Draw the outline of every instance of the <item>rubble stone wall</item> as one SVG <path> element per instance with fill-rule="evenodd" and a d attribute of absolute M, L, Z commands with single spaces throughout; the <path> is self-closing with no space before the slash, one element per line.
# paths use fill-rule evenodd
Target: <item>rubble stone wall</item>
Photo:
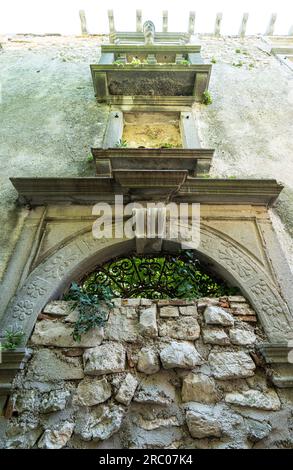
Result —
<path fill-rule="evenodd" d="M 10 414 L 3 446 L 9 448 L 174 448 L 255 448 L 293 447 L 293 397 L 291 392 L 275 388 L 270 381 L 270 368 L 264 364 L 257 347 L 266 339 L 253 310 L 240 295 L 218 299 L 201 299 L 197 301 L 177 300 L 115 299 L 104 328 L 91 330 L 77 343 L 72 338 L 72 330 L 78 314 L 67 301 L 55 301 L 48 304 L 38 319 L 29 344 L 30 358 L 24 370 L 17 376 L 8 407 Z"/>

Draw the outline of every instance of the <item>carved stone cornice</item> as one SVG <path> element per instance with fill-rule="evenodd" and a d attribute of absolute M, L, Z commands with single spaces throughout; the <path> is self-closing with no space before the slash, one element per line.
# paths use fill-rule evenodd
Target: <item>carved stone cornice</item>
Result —
<path fill-rule="evenodd" d="M 127 43 L 127 44 L 131 43 L 135 43 L 140 45 L 144 45 L 145 38 L 143 32 L 136 32 L 130 31 L 132 32 L 114 32 L 110 33 L 110 42 L 115 43 L 122 44 Z M 171 43 L 175 44 L 182 43 L 187 43 L 190 39 L 190 33 L 174 32 L 155 32 L 155 36 L 154 38 L 156 44 L 162 44 Z"/>
<path fill-rule="evenodd" d="M 202 179 L 189 177 L 176 196 L 178 202 L 188 201 L 192 202 L 207 203 L 218 200 L 220 204 L 230 203 L 261 204 L 268 206 L 272 205 L 278 197 L 284 187 L 274 179 Z"/>
<path fill-rule="evenodd" d="M 200 52 L 201 48 L 201 44 L 106 44 L 101 46 L 101 53 L 113 53 L 117 54 L 124 53 L 129 53 L 133 54 L 140 53 L 148 53 L 152 54 L 157 53 L 196 53 Z"/>
<path fill-rule="evenodd" d="M 204 91 L 208 88 L 211 72 L 211 64 L 197 63 L 191 63 L 188 65 L 172 63 L 164 64 L 156 64 L 144 63 L 136 65 L 126 63 L 122 66 L 118 66 L 112 63 L 91 64 L 91 71 L 95 95 L 98 101 L 116 104 L 140 104 L 144 105 L 148 104 L 167 105 L 190 105 L 196 101 L 200 103 Z"/>
<path fill-rule="evenodd" d="M 151 171 L 146 183 L 146 173 L 142 170 L 140 179 L 139 172 L 136 172 L 136 177 L 132 187 L 130 171 L 129 176 L 128 187 L 122 186 L 113 178 L 94 177 L 74 178 L 35 178 L 27 177 L 11 178 L 12 183 L 18 193 L 20 202 L 34 206 L 48 204 L 70 203 L 83 204 L 92 204 L 99 201 L 114 202 L 115 194 L 124 194 L 126 203 L 139 195 L 141 200 L 149 200 L 150 194 L 148 190 L 152 188 L 152 176 Z M 173 193 L 172 200 L 178 202 L 193 202 L 207 204 L 248 204 L 269 206 L 273 204 L 284 187 L 275 180 L 242 179 L 237 180 L 223 179 L 187 178 L 184 184 L 178 190 L 177 179 L 173 185 L 168 181 L 167 174 L 164 170 L 159 170 L 154 173 L 157 179 L 160 173 L 161 182 L 165 177 L 166 185 L 161 187 L 154 183 L 156 190 L 151 200 L 160 200 L 166 193 L 166 187 Z"/>
<path fill-rule="evenodd" d="M 105 148 L 92 148 L 92 154 L 95 159 L 96 164 L 97 176 L 111 177 L 115 177 L 115 172 L 122 170 L 144 170 L 153 171 L 153 169 L 165 170 L 188 171 L 189 175 L 194 177 L 208 174 L 215 149 L 194 149 L 172 148 Z"/>

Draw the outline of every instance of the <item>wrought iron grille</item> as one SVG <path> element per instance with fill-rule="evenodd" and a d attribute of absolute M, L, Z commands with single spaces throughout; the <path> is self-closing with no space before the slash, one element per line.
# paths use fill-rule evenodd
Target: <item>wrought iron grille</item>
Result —
<path fill-rule="evenodd" d="M 125 257 L 117 258 L 99 266 L 81 282 L 86 292 L 94 294 L 98 287 L 102 285 L 110 287 L 114 294 L 119 297 L 126 298 L 147 298 L 151 299 L 168 298 L 196 298 L 208 296 L 221 296 L 230 294 L 235 292 L 235 289 L 228 287 L 225 282 L 211 275 L 199 260 L 195 258 L 194 253 L 187 252 L 176 255 L 164 254 L 158 256 L 153 256 L 149 255 L 139 256 L 135 254 Z"/>

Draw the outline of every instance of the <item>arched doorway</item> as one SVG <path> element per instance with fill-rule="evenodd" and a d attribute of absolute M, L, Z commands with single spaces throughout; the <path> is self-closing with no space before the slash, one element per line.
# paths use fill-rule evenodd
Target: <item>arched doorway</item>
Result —
<path fill-rule="evenodd" d="M 11 327 L 25 331 L 25 340 L 29 338 L 37 317 L 49 300 L 60 297 L 73 279 L 82 279 L 86 273 L 91 272 L 97 264 L 101 264 L 111 259 L 136 251 L 136 239 L 93 239 L 91 232 L 87 232 L 79 235 L 61 247 L 33 270 L 10 304 L 1 323 L 1 330 Z M 212 265 L 215 272 L 233 285 L 238 286 L 255 309 L 266 333 L 272 342 L 285 342 L 291 335 L 293 330 L 291 313 L 279 293 L 278 288 L 259 261 L 244 247 L 219 231 L 201 225 L 201 242 L 197 252 L 198 258 Z M 180 249 L 180 240 L 176 241 L 164 240 L 160 247 L 160 251 L 171 253 Z"/>

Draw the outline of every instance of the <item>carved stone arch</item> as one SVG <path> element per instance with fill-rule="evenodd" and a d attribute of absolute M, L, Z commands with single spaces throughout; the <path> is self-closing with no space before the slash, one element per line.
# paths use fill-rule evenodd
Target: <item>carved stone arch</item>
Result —
<path fill-rule="evenodd" d="M 286 303 L 279 292 L 279 288 L 274 281 L 269 275 L 257 258 L 244 247 L 226 235 L 216 230 L 201 224 L 201 240 L 199 252 L 218 264 L 219 268 L 226 271 L 225 277 L 231 277 L 235 281 L 254 308 L 259 318 L 270 341 L 275 342 L 282 342 L 286 341 L 292 337 L 293 329 L 293 317 Z"/>
<path fill-rule="evenodd" d="M 24 331 L 26 340 L 28 339 L 36 321 L 38 315 L 49 301 L 59 296 L 72 280 L 93 269 L 97 264 L 102 263 L 112 258 L 135 251 L 135 239 L 93 239 L 91 232 L 81 234 L 76 238 L 60 248 L 41 263 L 33 270 L 10 303 L 1 323 L 1 330 L 13 327 Z M 209 260 L 222 271 L 223 275 L 233 280 L 241 289 L 256 311 L 270 341 L 283 343 L 292 337 L 293 329 L 292 316 L 277 287 L 261 265 L 245 248 L 217 230 L 201 225 L 201 243 L 197 250 L 199 255 Z M 162 250 L 166 251 L 181 243 L 167 240 L 162 244 Z"/>

